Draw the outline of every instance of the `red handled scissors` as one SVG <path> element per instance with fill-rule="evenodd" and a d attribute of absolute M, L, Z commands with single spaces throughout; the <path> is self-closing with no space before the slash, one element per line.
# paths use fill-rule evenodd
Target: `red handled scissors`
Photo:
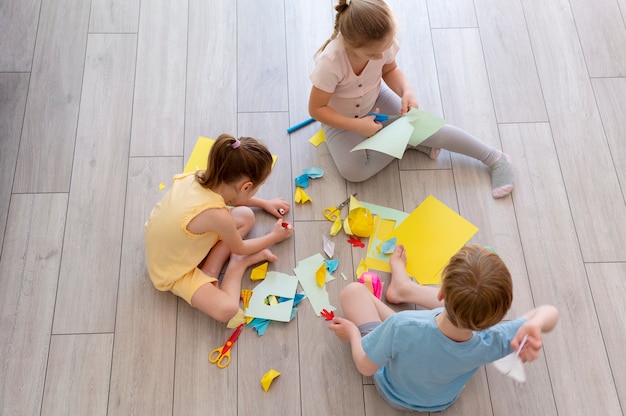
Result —
<path fill-rule="evenodd" d="M 213 350 L 209 355 L 208 359 L 211 363 L 215 363 L 218 367 L 222 369 L 228 366 L 230 362 L 230 350 L 233 345 L 237 340 L 243 329 L 244 324 L 240 324 L 226 342 L 221 348 L 219 347 Z"/>

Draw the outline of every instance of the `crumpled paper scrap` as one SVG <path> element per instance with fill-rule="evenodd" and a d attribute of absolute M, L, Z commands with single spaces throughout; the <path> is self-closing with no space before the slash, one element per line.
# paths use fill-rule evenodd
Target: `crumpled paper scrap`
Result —
<path fill-rule="evenodd" d="M 303 204 L 312 200 L 308 194 L 300 187 L 296 187 L 296 189 L 294 198 L 294 202 Z"/>
<path fill-rule="evenodd" d="M 280 376 L 280 372 L 277 371 L 273 369 L 270 369 L 269 371 L 265 373 L 261 380 L 261 385 L 264 391 L 267 392 L 274 379 L 279 376 Z"/>
<path fill-rule="evenodd" d="M 351 235 L 355 235 L 359 237 L 369 237 L 374 231 L 374 219 L 370 210 L 362 205 L 354 196 L 350 196 L 349 213 L 343 223 L 346 234 Z"/>

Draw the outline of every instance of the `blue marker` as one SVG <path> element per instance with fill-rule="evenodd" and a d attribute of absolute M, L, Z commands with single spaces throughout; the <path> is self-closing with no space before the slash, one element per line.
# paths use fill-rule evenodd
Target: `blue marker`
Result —
<path fill-rule="evenodd" d="M 289 134 L 299 129 L 304 127 L 309 124 L 313 123 L 315 120 L 314 118 L 310 118 L 293 126 L 288 128 L 287 131 Z"/>

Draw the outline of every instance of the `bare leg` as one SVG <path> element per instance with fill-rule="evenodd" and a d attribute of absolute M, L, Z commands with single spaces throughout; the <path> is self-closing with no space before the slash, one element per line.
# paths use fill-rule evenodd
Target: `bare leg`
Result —
<path fill-rule="evenodd" d="M 192 305 L 204 313 L 221 322 L 226 322 L 232 318 L 238 311 L 242 279 L 247 268 L 259 262 L 267 261 L 276 262 L 278 259 L 268 248 L 257 253 L 245 256 L 231 255 L 230 260 L 219 288 L 210 283 L 201 286 L 193 295 L 191 301 Z"/>
<path fill-rule="evenodd" d="M 207 275 L 213 277 L 218 277 L 224 265 L 231 255 L 230 250 L 220 240 L 216 245 L 212 247 L 200 269 Z M 255 217 L 253 211 L 248 207 L 235 207 L 230 211 L 234 219 L 239 233 L 242 239 L 248 234 L 254 225 L 255 221 Z"/>
<path fill-rule="evenodd" d="M 362 283 L 352 282 L 341 291 L 340 298 L 341 307 L 345 318 L 351 321 L 358 326 L 368 322 L 381 322 L 396 312 L 376 298 Z"/>
<path fill-rule="evenodd" d="M 420 285 L 409 276 L 406 267 L 407 260 L 404 245 L 397 245 L 390 259 L 391 273 L 391 280 L 388 286 L 386 294 L 386 298 L 388 302 L 396 304 L 401 303 L 412 303 L 430 309 L 443 306 L 443 302 L 438 300 L 439 287 L 425 286 Z"/>

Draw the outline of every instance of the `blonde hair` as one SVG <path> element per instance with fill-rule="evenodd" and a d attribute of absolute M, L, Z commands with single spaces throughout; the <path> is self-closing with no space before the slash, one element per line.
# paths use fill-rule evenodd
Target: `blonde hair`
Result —
<path fill-rule="evenodd" d="M 243 137 L 239 139 L 227 134 L 221 134 L 213 145 L 209 154 L 206 170 L 199 170 L 194 174 L 198 183 L 207 188 L 211 189 L 222 183 L 231 184 L 243 178 L 247 178 L 256 186 L 262 183 L 270 174 L 273 161 L 272 155 L 265 146 L 256 139 L 249 137 Z"/>
<path fill-rule="evenodd" d="M 391 10 L 384 0 L 353 0 L 348 2 L 347 0 L 340 0 L 336 7 L 335 5 L 336 14 L 333 34 L 331 36 L 316 53 L 316 56 L 323 51 L 330 42 L 336 38 L 340 32 L 349 45 L 354 48 L 360 48 L 372 43 L 381 41 L 387 38 L 391 34 L 395 34 L 396 27 L 394 18 Z"/>
<path fill-rule="evenodd" d="M 513 295 L 511 274 L 505 264 L 498 255 L 482 246 L 472 245 L 464 247 L 451 258 L 443 273 L 441 289 L 447 314 L 450 320 L 456 327 L 473 330 L 483 330 L 494 325 L 502 320 L 511 306 Z"/>

